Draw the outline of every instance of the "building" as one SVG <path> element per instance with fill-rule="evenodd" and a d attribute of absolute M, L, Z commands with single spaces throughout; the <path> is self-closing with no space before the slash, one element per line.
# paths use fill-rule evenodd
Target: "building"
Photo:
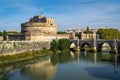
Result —
<path fill-rule="evenodd" d="M 70 39 L 78 39 L 78 38 L 82 40 L 86 40 L 90 39 L 88 40 L 93 39 L 98 39 L 97 29 L 90 29 L 88 26 L 87 29 L 77 29 L 67 30 L 67 34 L 68 32 L 70 36 Z"/>
<path fill-rule="evenodd" d="M 0 36 L 0 41 L 2 41 L 3 40 L 3 36 L 1 34 Z"/>
<path fill-rule="evenodd" d="M 38 15 L 40 16 L 34 16 L 33 18 L 29 18 L 31 19 L 27 22 L 21 24 L 21 33 L 19 34 L 13 34 L 9 35 L 9 40 L 26 40 L 32 41 L 36 41 L 40 40 L 38 41 L 45 40 L 51 40 L 56 38 L 57 28 L 57 26 L 54 19 L 49 17 L 46 17 L 42 15 Z"/>

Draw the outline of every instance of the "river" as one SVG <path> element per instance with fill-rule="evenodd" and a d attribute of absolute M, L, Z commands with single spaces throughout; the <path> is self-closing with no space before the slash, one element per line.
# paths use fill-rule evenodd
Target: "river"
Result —
<path fill-rule="evenodd" d="M 1 65 L 0 70 L 0 80 L 120 80 L 120 55 L 116 54 L 111 54 L 107 52 L 98 53 L 94 53 L 83 51 L 85 52 L 80 51 L 82 52 L 69 52 L 58 54 L 48 55 L 46 56 L 33 58 L 33 59 L 22 62 L 17 62 L 13 64 L 6 65 L 5 64 L 3 68 Z"/>

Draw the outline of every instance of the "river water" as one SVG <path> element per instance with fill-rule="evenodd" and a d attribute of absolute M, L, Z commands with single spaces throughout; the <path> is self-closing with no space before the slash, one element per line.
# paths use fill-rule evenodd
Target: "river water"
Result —
<path fill-rule="evenodd" d="M 25 61 L 21 62 L 17 62 L 13 64 L 5 65 L 4 67 L 0 67 L 0 80 L 120 80 L 120 55 L 116 54 L 111 54 L 107 52 L 97 53 L 92 53 L 84 51 L 85 52 L 69 52 L 57 54 L 49 55 L 41 57 L 37 57 L 30 60 Z"/>

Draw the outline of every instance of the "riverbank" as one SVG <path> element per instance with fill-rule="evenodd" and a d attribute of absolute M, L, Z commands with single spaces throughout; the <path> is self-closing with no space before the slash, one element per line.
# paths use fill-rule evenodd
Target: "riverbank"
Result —
<path fill-rule="evenodd" d="M 33 58 L 33 57 L 42 56 L 54 53 L 50 50 L 45 49 L 43 50 L 33 51 L 35 50 L 31 51 L 25 52 L 13 55 L 6 55 L 0 56 L 0 64 L 6 64 L 9 63 L 7 64 L 15 62 L 22 61 Z"/>
<path fill-rule="evenodd" d="M 1 54 L 0 59 L 0 64 L 2 63 L 6 63 L 20 61 L 24 60 L 24 59 L 33 57 L 37 56 L 41 56 L 46 55 L 51 53 L 55 53 L 66 52 L 64 51 L 69 50 L 70 43 L 69 39 L 60 39 L 58 40 L 54 40 L 51 42 L 39 42 L 27 41 L 23 41 L 11 42 L 13 41 L 7 42 L 1 42 L 0 48 L 0 50 L 1 48 L 0 53 L 1 51 L 0 56 Z"/>

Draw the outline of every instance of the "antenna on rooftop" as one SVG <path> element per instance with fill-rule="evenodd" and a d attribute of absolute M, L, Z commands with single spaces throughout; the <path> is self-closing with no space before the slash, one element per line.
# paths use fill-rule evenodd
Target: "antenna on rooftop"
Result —
<path fill-rule="evenodd" d="M 43 14 L 42 10 L 41 12 L 40 12 L 42 16 Z"/>
<path fill-rule="evenodd" d="M 40 13 L 43 18 L 43 12 L 41 11 Z"/>

